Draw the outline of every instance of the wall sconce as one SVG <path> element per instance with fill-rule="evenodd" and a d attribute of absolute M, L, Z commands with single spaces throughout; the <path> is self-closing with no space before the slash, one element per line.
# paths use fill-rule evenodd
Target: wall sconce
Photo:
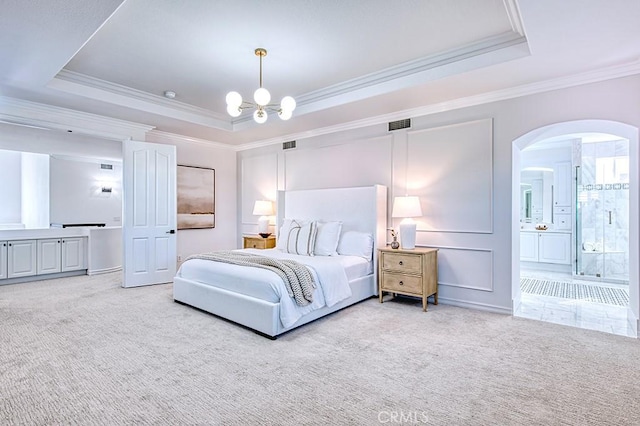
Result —
<path fill-rule="evenodd" d="M 261 200 L 256 200 L 254 206 L 253 215 L 259 215 L 260 217 L 258 221 L 258 234 L 264 238 L 268 238 L 267 237 L 272 234 L 268 232 L 269 218 L 268 216 L 274 215 L 273 203 L 271 201 Z"/>
<path fill-rule="evenodd" d="M 416 223 L 412 218 L 417 217 L 421 217 L 422 213 L 420 204 L 419 197 L 415 196 L 405 196 L 403 197 L 395 197 L 394 199 L 392 211 L 392 217 L 397 218 L 403 218 L 399 226 L 400 232 L 400 243 L 402 249 L 415 249 L 416 231 Z"/>

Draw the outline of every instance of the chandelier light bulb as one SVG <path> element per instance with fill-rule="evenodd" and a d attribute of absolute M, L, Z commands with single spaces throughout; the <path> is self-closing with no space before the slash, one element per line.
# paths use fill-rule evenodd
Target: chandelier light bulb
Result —
<path fill-rule="evenodd" d="M 263 106 L 267 105 L 270 101 L 271 100 L 271 96 L 268 90 L 264 88 L 261 87 L 254 92 L 254 100 L 258 105 Z"/>
<path fill-rule="evenodd" d="M 226 102 L 228 107 L 239 107 L 242 103 L 242 97 L 238 92 L 232 91 L 226 95 Z"/>
<path fill-rule="evenodd" d="M 254 112 L 253 116 L 254 120 L 259 124 L 264 124 L 267 120 L 267 114 L 266 110 L 262 109 L 258 109 Z"/>
<path fill-rule="evenodd" d="M 237 117 L 241 114 L 241 110 L 239 106 L 229 105 L 227 107 L 227 111 L 230 116 L 233 117 Z"/>
<path fill-rule="evenodd" d="M 278 114 L 279 114 L 279 117 L 283 120 L 288 120 L 292 117 L 292 113 L 291 110 L 281 109 Z"/>
<path fill-rule="evenodd" d="M 282 98 L 281 102 L 281 106 L 282 110 L 286 110 L 292 112 L 296 107 L 296 101 L 290 96 L 286 96 Z"/>

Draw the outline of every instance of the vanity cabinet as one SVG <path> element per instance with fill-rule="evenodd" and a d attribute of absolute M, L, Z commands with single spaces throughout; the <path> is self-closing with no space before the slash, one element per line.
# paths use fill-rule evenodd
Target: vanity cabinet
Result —
<path fill-rule="evenodd" d="M 61 263 L 62 272 L 73 271 L 86 269 L 85 258 L 85 242 L 86 238 L 82 237 L 75 237 L 71 238 L 63 238 L 62 241 L 62 265 Z"/>
<path fill-rule="evenodd" d="M 36 240 L 15 240 L 13 241 L 8 241 L 7 254 L 8 263 L 7 268 L 7 278 L 15 278 L 36 275 L 37 271 L 37 257 Z"/>
<path fill-rule="evenodd" d="M 61 272 L 61 241 L 60 237 L 55 239 L 49 239 L 37 240 L 37 273 L 38 275 L 42 274 L 57 273 Z"/>
<path fill-rule="evenodd" d="M 544 231 L 542 232 L 521 232 L 520 245 L 520 261 L 560 264 L 571 264 L 571 234 L 555 232 Z"/>
<path fill-rule="evenodd" d="M 87 237 L 79 237 L 42 238 L 26 240 L 12 240 L 0 241 L 0 280 L 7 280 L 3 283 L 12 282 L 19 282 L 33 279 L 24 277 L 31 277 L 35 279 L 39 276 L 69 272 L 82 271 L 87 269 Z M 20 280 L 12 281 L 13 277 Z"/>
<path fill-rule="evenodd" d="M 555 163 L 554 172 L 554 213 L 559 213 L 556 208 L 559 207 L 571 207 L 572 203 L 572 171 L 571 162 L 568 161 L 562 162 Z"/>
<path fill-rule="evenodd" d="M 6 279 L 7 277 L 7 241 L 0 241 L 0 279 Z"/>

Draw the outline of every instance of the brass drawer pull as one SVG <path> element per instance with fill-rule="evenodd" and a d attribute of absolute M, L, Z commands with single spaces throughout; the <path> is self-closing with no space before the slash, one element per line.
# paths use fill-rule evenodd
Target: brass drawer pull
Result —
<path fill-rule="evenodd" d="M 403 261 L 399 261 L 399 265 L 402 266 L 403 265 Z"/>
<path fill-rule="evenodd" d="M 404 284 L 403 281 L 399 281 L 399 285 L 403 285 Z"/>

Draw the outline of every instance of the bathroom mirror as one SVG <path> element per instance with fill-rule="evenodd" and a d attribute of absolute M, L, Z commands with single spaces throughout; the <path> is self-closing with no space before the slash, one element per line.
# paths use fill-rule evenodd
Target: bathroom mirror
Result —
<path fill-rule="evenodd" d="M 527 167 L 521 171 L 521 223 L 552 223 L 553 189 L 553 170 L 549 168 L 539 167 Z"/>

